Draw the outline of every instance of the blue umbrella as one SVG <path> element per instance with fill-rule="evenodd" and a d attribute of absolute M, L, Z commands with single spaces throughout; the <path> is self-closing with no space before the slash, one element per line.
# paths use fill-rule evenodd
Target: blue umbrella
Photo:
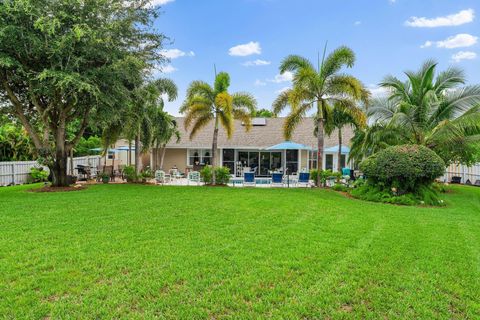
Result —
<path fill-rule="evenodd" d="M 335 145 L 337 146 L 327 148 L 323 151 L 325 152 L 332 153 L 338 153 L 339 149 L 339 145 Z M 341 149 L 341 153 L 344 154 L 349 154 L 350 152 L 350 148 L 347 146 L 342 146 Z"/>
<path fill-rule="evenodd" d="M 290 141 L 285 141 L 283 142 L 270 147 L 266 148 L 266 150 L 312 150 L 312 148 L 308 146 Z"/>
<path fill-rule="evenodd" d="M 115 149 L 118 151 L 129 151 L 129 147 L 127 146 L 121 146 Z M 132 152 L 133 150 L 134 152 L 135 148 L 133 145 L 131 148 Z"/>
<path fill-rule="evenodd" d="M 100 152 L 105 150 L 102 148 L 93 148 L 89 150 L 94 151 Z M 116 149 L 108 149 L 108 152 L 115 152 L 119 150 Z"/>

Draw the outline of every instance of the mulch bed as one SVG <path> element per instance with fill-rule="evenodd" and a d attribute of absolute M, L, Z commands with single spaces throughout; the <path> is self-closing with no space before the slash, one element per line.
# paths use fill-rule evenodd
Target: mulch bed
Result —
<path fill-rule="evenodd" d="M 29 192 L 64 192 L 79 191 L 87 189 L 87 187 L 83 185 L 73 185 L 75 186 L 62 187 L 58 187 L 46 186 L 39 188 L 31 189 L 27 191 Z"/>

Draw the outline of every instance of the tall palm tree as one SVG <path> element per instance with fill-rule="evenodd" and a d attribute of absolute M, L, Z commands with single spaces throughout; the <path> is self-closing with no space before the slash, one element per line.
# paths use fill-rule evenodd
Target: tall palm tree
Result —
<path fill-rule="evenodd" d="M 140 155 L 149 149 L 154 139 L 156 125 L 154 117 L 158 109 L 162 112 L 164 104 L 164 96 L 165 94 L 170 102 L 176 99 L 178 91 L 174 82 L 169 79 L 162 78 L 156 80 L 150 81 L 135 89 L 133 94 L 135 95 L 134 103 L 128 107 L 124 113 L 112 117 L 107 123 L 103 125 L 102 144 L 105 150 L 115 143 L 121 137 L 126 137 L 130 142 L 132 138 L 135 140 L 135 171 L 137 175 L 140 173 Z"/>
<path fill-rule="evenodd" d="M 159 168 L 163 168 L 164 157 L 166 150 L 166 144 L 175 136 L 178 143 L 180 140 L 180 133 L 178 129 L 177 124 L 173 116 L 169 114 L 161 109 L 154 109 L 151 115 L 152 123 L 152 151 L 154 154 L 154 162 L 153 166 L 155 170 Z M 161 152 L 161 159 L 158 167 L 158 160 L 159 152 Z"/>
<path fill-rule="evenodd" d="M 369 110 L 371 121 L 376 124 L 377 142 L 380 136 L 386 137 L 392 132 L 396 132 L 396 137 L 389 139 L 389 144 L 417 144 L 426 146 L 434 151 L 448 163 L 454 161 L 469 162 L 476 148 L 480 142 L 480 85 L 464 86 L 466 81 L 464 73 L 461 69 L 452 67 L 436 75 L 437 62 L 428 59 L 417 72 L 410 71 L 406 72 L 407 80 L 402 81 L 392 76 L 387 76 L 379 85 L 389 91 L 388 99 L 377 100 Z M 366 141 L 359 140 L 356 145 L 366 145 Z"/>
<path fill-rule="evenodd" d="M 339 72 L 344 67 L 352 67 L 356 59 L 353 51 L 347 47 L 341 46 L 325 57 L 325 49 L 322 60 L 318 59 L 318 68 L 305 58 L 297 55 L 287 56 L 280 65 L 280 73 L 293 72 L 293 84 L 292 88 L 281 93 L 274 102 L 273 107 L 274 113 L 278 114 L 289 105 L 291 110 L 284 124 L 284 137 L 289 140 L 297 125 L 306 117 L 308 112 L 315 108 L 316 125 L 318 129 L 317 140 L 318 155 L 317 168 L 320 172 L 323 168 L 324 132 L 325 121 L 329 119 L 334 105 L 344 110 L 355 108 L 359 101 L 367 102 L 369 94 L 363 85 L 357 78 Z M 316 185 L 320 185 L 320 174 Z"/>
<path fill-rule="evenodd" d="M 187 97 L 180 109 L 181 113 L 186 113 L 185 122 L 185 127 L 190 128 L 190 140 L 194 137 L 199 130 L 203 128 L 212 121 L 214 121 L 214 129 L 212 141 L 211 162 L 214 167 L 216 166 L 216 155 L 219 125 L 221 124 L 225 130 L 229 139 L 234 131 L 234 119 L 242 120 L 247 131 L 251 128 L 251 118 L 256 109 L 256 100 L 250 93 L 237 93 L 229 94 L 228 90 L 230 83 L 230 78 L 227 72 L 220 72 L 215 78 L 213 87 L 203 81 L 195 81 L 191 83 L 187 91 Z M 215 185 L 215 170 L 213 170 L 212 180 L 212 184 Z"/>
<path fill-rule="evenodd" d="M 328 136 L 332 135 L 335 129 L 337 129 L 338 137 L 338 144 L 337 167 L 338 171 L 342 173 L 341 160 L 343 139 L 342 132 L 343 128 L 347 126 L 352 126 L 356 128 L 364 128 L 366 125 L 366 115 L 360 107 L 354 106 L 348 109 L 340 108 L 335 105 L 331 116 L 331 121 L 327 121 L 325 125 L 325 132 Z"/>

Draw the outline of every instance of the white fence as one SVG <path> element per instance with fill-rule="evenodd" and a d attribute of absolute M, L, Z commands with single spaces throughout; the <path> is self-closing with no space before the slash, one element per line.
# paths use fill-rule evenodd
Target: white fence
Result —
<path fill-rule="evenodd" d="M 27 182 L 29 172 L 31 168 L 36 167 L 43 167 L 46 171 L 48 168 L 39 164 L 35 161 L 13 161 L 11 162 L 0 162 L 0 186 L 5 186 L 19 184 L 23 184 Z M 87 156 L 85 157 L 81 157 L 73 158 L 74 175 L 79 174 L 75 168 L 78 165 L 88 165 L 93 168 L 97 168 L 100 163 L 100 156 Z M 70 160 L 69 158 L 67 173 L 70 174 Z"/>
<path fill-rule="evenodd" d="M 455 164 L 450 165 L 447 169 L 445 174 L 439 180 L 446 182 L 450 182 L 454 176 L 461 178 L 461 183 L 464 184 L 469 180 L 472 185 L 478 180 L 480 180 L 480 163 L 476 164 L 476 165 L 468 167 L 463 165 Z"/>

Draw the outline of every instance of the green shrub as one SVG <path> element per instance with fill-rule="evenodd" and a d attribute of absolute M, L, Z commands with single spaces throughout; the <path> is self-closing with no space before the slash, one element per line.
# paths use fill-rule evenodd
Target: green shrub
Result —
<path fill-rule="evenodd" d="M 329 169 L 330 170 L 321 170 L 320 173 L 320 178 L 322 186 L 324 186 L 325 185 L 328 178 L 333 177 L 337 180 L 341 178 L 341 173 L 337 172 L 333 172 L 333 171 Z M 312 179 L 316 185 L 317 182 L 318 172 L 318 170 L 317 169 L 313 169 L 311 170 L 310 171 L 310 179 Z"/>
<path fill-rule="evenodd" d="M 44 182 L 48 180 L 49 172 L 43 169 L 45 168 L 42 167 L 32 167 L 30 170 L 29 176 L 28 178 L 28 182 L 33 183 L 40 182 Z"/>
<path fill-rule="evenodd" d="M 139 173 L 140 178 L 145 179 L 151 179 L 155 176 L 153 172 L 150 168 L 151 167 L 146 167 L 146 168 L 142 170 L 140 174 Z"/>
<path fill-rule="evenodd" d="M 212 180 L 213 170 L 215 170 L 216 182 L 217 185 L 227 185 L 230 180 L 230 169 L 226 167 L 215 167 L 214 169 L 210 166 L 205 166 L 200 172 L 201 177 L 205 184 L 208 185 L 212 184 Z"/>
<path fill-rule="evenodd" d="M 335 191 L 343 192 L 347 192 L 349 189 L 346 185 L 339 183 L 336 184 L 331 188 Z"/>
<path fill-rule="evenodd" d="M 126 178 L 128 182 L 132 182 L 136 180 L 137 176 L 136 177 L 135 167 L 133 166 L 127 166 L 123 169 L 123 173 Z"/>
<path fill-rule="evenodd" d="M 421 186 L 430 186 L 436 178 L 440 177 L 444 173 L 445 167 L 444 161 L 433 151 L 423 146 L 415 145 L 403 145 L 399 146 L 393 146 L 381 151 L 365 160 L 360 164 L 360 168 L 364 173 L 369 181 L 375 185 L 387 190 L 394 189 L 398 195 L 409 193 L 416 193 Z"/>

